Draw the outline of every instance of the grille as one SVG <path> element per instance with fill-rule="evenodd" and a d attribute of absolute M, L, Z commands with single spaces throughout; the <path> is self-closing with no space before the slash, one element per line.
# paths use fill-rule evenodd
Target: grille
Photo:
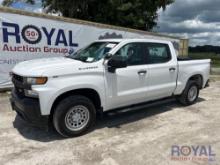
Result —
<path fill-rule="evenodd" d="M 23 84 L 24 78 L 21 76 L 14 74 L 12 74 L 12 81 L 14 85 L 15 88 L 14 88 L 17 95 L 20 96 L 24 96 L 24 88 Z"/>
<path fill-rule="evenodd" d="M 12 77 L 12 79 L 14 79 L 19 82 L 22 83 L 23 83 L 23 77 L 15 74 L 13 74 Z"/>
<path fill-rule="evenodd" d="M 24 89 L 16 87 L 15 86 L 15 91 L 18 96 L 25 96 Z"/>

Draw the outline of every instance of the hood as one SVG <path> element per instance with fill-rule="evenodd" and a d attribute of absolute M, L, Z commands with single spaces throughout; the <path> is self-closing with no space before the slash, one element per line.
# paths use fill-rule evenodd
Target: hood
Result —
<path fill-rule="evenodd" d="M 24 76 L 52 76 L 56 75 L 63 74 L 61 71 L 63 70 L 68 71 L 72 70 L 70 71 L 78 70 L 78 68 L 83 67 L 86 65 L 90 64 L 91 66 L 91 63 L 84 63 L 80 61 L 79 61 L 64 57 L 56 57 L 52 58 L 44 58 L 38 59 L 22 62 L 18 64 L 13 68 L 12 72 L 19 75 Z"/>

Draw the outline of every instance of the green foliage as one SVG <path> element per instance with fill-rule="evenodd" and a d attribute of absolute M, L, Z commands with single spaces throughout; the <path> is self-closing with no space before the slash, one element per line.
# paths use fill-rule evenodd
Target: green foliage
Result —
<path fill-rule="evenodd" d="M 59 0 L 42 0 L 44 8 L 49 12 L 61 12 L 65 17 L 76 18 L 91 21 L 108 24 L 127 27 L 132 28 L 143 30 L 150 30 L 157 25 L 156 20 L 157 22 L 158 15 L 157 13 L 158 9 L 162 8 L 165 10 L 166 6 L 174 2 L 174 0 L 104 0 L 67 0 L 63 1 Z M 4 0 L 2 4 L 5 6 L 10 6 L 13 2 L 20 1 L 18 0 Z M 35 0 L 20 0 L 30 4 L 34 4 Z"/>
<path fill-rule="evenodd" d="M 2 5 L 5 6 L 9 6 L 14 2 L 19 1 L 17 0 L 3 0 Z M 31 4 L 34 4 L 36 2 L 33 0 L 25 0 L 24 2 Z"/>
<path fill-rule="evenodd" d="M 109 24 L 144 30 L 151 30 L 156 24 L 157 16 L 158 18 L 157 10 L 161 8 L 161 6 L 164 10 L 167 5 L 172 3 L 175 0 L 107 0 L 103 1 L 97 0 L 67 0 L 63 1 L 57 0 L 43 0 L 43 6 L 50 12 L 60 12 L 66 17 L 76 18 L 85 20 L 92 21 Z"/>
<path fill-rule="evenodd" d="M 211 59 L 212 61 L 212 66 L 215 67 L 220 67 L 220 54 L 212 53 L 206 53 L 200 52 L 202 53 L 189 53 L 189 57 L 193 59 Z"/>
<path fill-rule="evenodd" d="M 15 1 L 11 0 L 4 0 L 2 3 L 3 6 L 9 6 Z"/>

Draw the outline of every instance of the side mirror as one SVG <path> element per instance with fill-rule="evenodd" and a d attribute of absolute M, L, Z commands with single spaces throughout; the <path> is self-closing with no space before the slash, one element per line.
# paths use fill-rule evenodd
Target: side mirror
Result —
<path fill-rule="evenodd" d="M 110 59 L 113 55 L 111 53 L 107 53 L 105 56 L 105 60 L 106 60 Z"/>
<path fill-rule="evenodd" d="M 126 68 L 127 66 L 127 60 L 121 56 L 113 55 L 115 56 L 111 56 L 113 57 L 108 61 L 107 65 L 108 63 L 108 71 L 114 73 L 116 72 L 114 71 L 118 68 Z"/>

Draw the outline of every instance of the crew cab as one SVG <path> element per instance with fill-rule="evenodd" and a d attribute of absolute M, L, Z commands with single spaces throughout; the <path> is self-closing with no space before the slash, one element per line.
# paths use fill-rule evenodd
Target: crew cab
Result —
<path fill-rule="evenodd" d="M 22 62 L 15 66 L 12 71 L 12 81 L 14 85 L 12 92 L 11 100 L 12 109 L 16 111 L 18 115 L 33 125 L 41 127 L 47 127 L 51 122 L 59 134 L 65 137 L 77 136 L 83 134 L 94 124 L 97 114 L 112 110 L 133 107 L 137 107 L 152 101 L 168 97 L 175 96 L 179 102 L 185 105 L 190 105 L 196 102 L 200 90 L 206 87 L 209 79 L 210 65 L 210 60 L 199 60 L 179 59 L 173 45 L 170 41 L 148 39 L 110 39 L 106 40 L 99 40 L 76 52 L 66 57 L 59 57 L 39 59 Z"/>

